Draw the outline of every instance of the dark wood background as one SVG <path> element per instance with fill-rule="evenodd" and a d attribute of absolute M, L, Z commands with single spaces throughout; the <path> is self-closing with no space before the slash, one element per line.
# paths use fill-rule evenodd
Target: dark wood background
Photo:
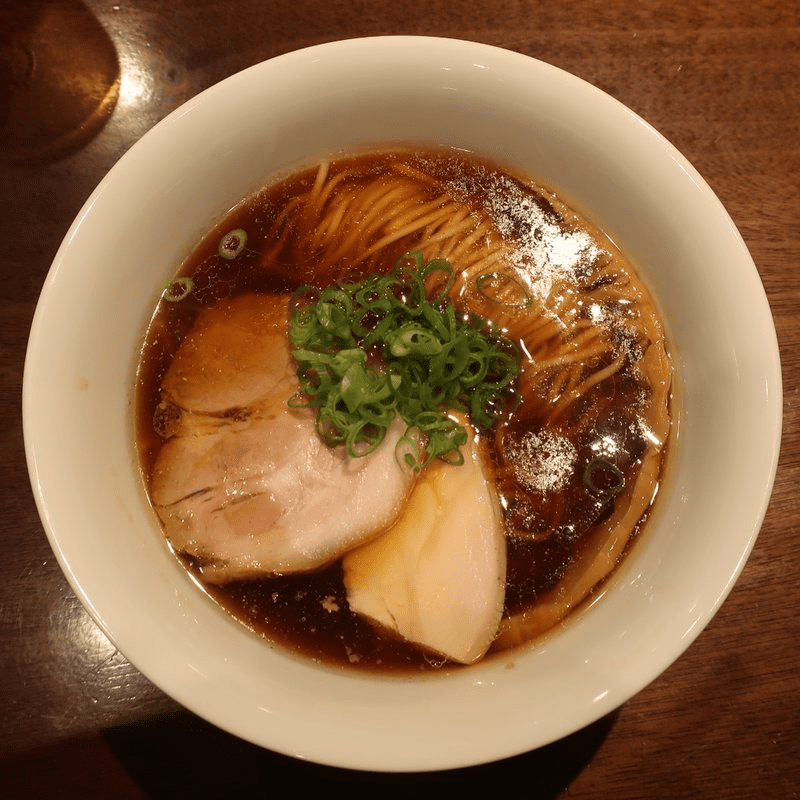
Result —
<path fill-rule="evenodd" d="M 292 789 L 347 788 L 381 792 L 393 786 L 427 793 L 520 791 L 533 798 L 795 798 L 800 790 L 800 674 L 798 667 L 798 482 L 800 467 L 798 401 L 800 318 L 800 9 L 795 2 L 748 0 L 538 2 L 531 0 L 257 0 L 0 0 L 0 284 L 2 335 L 0 339 L 0 472 L 4 483 L 0 522 L 0 792 L 6 797 L 129 798 L 226 797 L 243 790 L 278 792 L 289 779 Z M 484 767 L 426 775 L 371 775 L 308 765 L 249 746 L 214 729 L 175 704 L 138 673 L 90 621 L 59 571 L 36 512 L 24 459 L 20 400 L 26 342 L 37 297 L 59 243 L 92 189 L 123 153 L 157 121 L 202 89 L 249 65 L 303 46 L 354 36 L 401 33 L 473 39 L 518 51 L 562 67 L 615 96 L 659 129 L 695 164 L 725 204 L 749 246 L 769 296 L 781 346 L 785 385 L 785 433 L 774 495 L 759 540 L 739 582 L 717 616 L 688 652 L 661 677 L 608 718 L 547 748 Z M 118 69 L 123 81 L 118 104 L 90 115 Z"/>

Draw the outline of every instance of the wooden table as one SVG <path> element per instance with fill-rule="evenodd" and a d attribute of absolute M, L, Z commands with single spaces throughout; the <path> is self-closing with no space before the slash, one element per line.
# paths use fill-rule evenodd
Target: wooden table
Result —
<path fill-rule="evenodd" d="M 800 671 L 797 667 L 800 480 L 800 315 L 800 9 L 785 0 L 710 0 L 706 2 L 431 0 L 424 4 L 393 0 L 172 0 L 4 0 L 0 8 L 0 118 L 10 121 L 0 140 L 0 285 L 2 293 L 0 472 L 4 478 L 0 558 L 0 789 L 5 797 L 232 797 L 237 790 L 275 791 L 288 778 L 292 787 L 339 787 L 381 791 L 391 786 L 448 794 L 471 786 L 499 791 L 512 786 L 533 798 L 790 798 L 800 796 Z M 775 491 L 760 537 L 738 584 L 712 623 L 677 664 L 615 713 L 560 743 L 499 763 L 453 773 L 390 776 L 354 773 L 304 764 L 242 743 L 194 717 L 156 689 L 106 640 L 71 592 L 52 555 L 35 508 L 24 459 L 20 402 L 26 341 L 38 294 L 60 241 L 92 189 L 127 149 L 161 118 L 202 89 L 251 64 L 303 46 L 356 36 L 400 33 L 437 35 L 477 40 L 525 53 L 564 68 L 615 96 L 654 125 L 694 163 L 725 204 L 749 246 L 769 296 L 782 350 L 785 385 L 785 433 Z M 85 118 L 113 81 L 117 64 L 121 75 L 119 99 Z M 37 70 L 34 74 L 25 41 L 36 41 Z M 93 76 L 89 87 L 76 84 L 76 73 Z"/>

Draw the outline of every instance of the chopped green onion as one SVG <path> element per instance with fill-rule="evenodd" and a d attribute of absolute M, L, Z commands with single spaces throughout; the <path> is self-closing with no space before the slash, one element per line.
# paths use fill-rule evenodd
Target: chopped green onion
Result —
<path fill-rule="evenodd" d="M 588 464 L 583 475 L 583 482 L 590 491 L 604 499 L 610 499 L 622 492 L 625 486 L 625 478 L 623 472 L 615 465 L 603 459 L 595 459 Z"/>
<path fill-rule="evenodd" d="M 186 298 L 192 291 L 194 287 L 194 281 L 189 277 L 178 277 L 170 280 L 165 287 L 162 297 L 165 300 L 171 302 L 178 302 Z"/>
<path fill-rule="evenodd" d="M 420 447 L 420 442 L 419 431 L 410 427 L 403 436 L 399 439 L 395 449 L 395 458 L 402 469 L 412 472 L 417 472 L 423 467 L 423 460 Z"/>
<path fill-rule="evenodd" d="M 227 233 L 220 241 L 218 251 L 219 256 L 228 260 L 232 260 L 245 248 L 247 240 L 247 233 L 242 229 L 236 229 Z"/>
<path fill-rule="evenodd" d="M 386 339 L 392 356 L 397 357 L 412 355 L 427 357 L 438 354 L 442 349 L 442 344 L 434 332 L 426 330 L 422 325 L 416 322 L 411 322 L 403 325 L 398 329 L 387 334 Z"/>
<path fill-rule="evenodd" d="M 464 463 L 460 449 L 468 440 L 465 428 L 447 415 L 451 409 L 470 413 L 473 424 L 485 430 L 508 410 L 516 397 L 515 382 L 520 372 L 518 348 L 479 317 L 458 315 L 448 299 L 455 277 L 449 261 L 437 258 L 426 264 L 420 251 L 402 257 L 389 275 L 373 274 L 356 283 L 335 285 L 322 289 L 305 285 L 297 288 L 290 302 L 289 334 L 301 389 L 288 401 L 291 407 L 316 409 L 318 433 L 328 446 L 344 445 L 351 456 L 365 455 L 379 445 L 396 414 L 408 425 L 396 448 L 396 457 L 403 469 L 417 470 L 436 457 L 454 464 Z M 434 294 L 433 300 L 427 299 L 426 288 Z"/>

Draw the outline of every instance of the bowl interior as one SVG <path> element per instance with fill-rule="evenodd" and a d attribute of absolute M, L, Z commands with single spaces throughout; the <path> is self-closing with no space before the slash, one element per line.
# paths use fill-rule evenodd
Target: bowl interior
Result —
<path fill-rule="evenodd" d="M 637 116 L 606 95 L 574 77 L 527 57 L 483 45 L 430 38 L 389 37 L 336 43 L 288 54 L 234 76 L 187 103 L 139 141 L 99 185 L 68 233 L 45 284 L 31 334 L 24 384 L 25 437 L 32 482 L 49 539 L 71 584 L 104 631 L 147 677 L 184 705 L 224 729 L 279 752 L 344 767 L 397 771 L 459 767 L 519 753 L 558 739 L 608 713 L 656 677 L 689 645 L 724 600 L 753 546 L 772 489 L 781 425 L 781 380 L 775 333 L 762 286 L 746 248 L 721 204 L 686 160 Z M 141 487 L 133 446 L 132 389 L 138 347 L 162 287 L 205 230 L 253 188 L 312 158 L 357 146 L 397 143 L 445 144 L 469 149 L 525 170 L 555 188 L 613 237 L 650 283 L 665 315 L 683 384 L 683 417 L 671 489 L 652 525 L 601 600 L 540 645 L 445 676 L 400 680 L 344 673 L 299 660 L 256 639 L 212 605 L 171 557 Z"/>

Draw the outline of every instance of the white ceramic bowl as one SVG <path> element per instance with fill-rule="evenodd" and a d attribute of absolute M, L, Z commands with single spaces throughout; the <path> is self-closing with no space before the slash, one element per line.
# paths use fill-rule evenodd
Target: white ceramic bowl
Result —
<path fill-rule="evenodd" d="M 745 245 L 718 200 L 690 164 L 645 122 L 607 95 L 569 74 L 521 55 L 479 44 L 431 38 L 388 37 L 327 44 L 281 56 L 231 77 L 190 101 L 144 136 L 102 181 L 72 225 L 47 278 L 33 325 L 24 380 L 24 425 L 31 478 L 46 531 L 69 582 L 100 626 L 137 668 L 185 707 L 232 733 L 282 753 L 343 767 L 398 771 L 460 767 L 520 753 L 563 737 L 613 710 L 663 672 L 697 636 L 727 596 L 754 543 L 770 496 L 779 447 L 782 391 L 776 336 L 762 286 Z M 684 412 L 673 486 L 657 518 L 600 601 L 545 643 L 449 676 L 399 680 L 344 673 L 306 663 L 268 646 L 212 606 L 171 557 L 141 491 L 134 454 L 131 399 L 137 348 L 162 286 L 202 233 L 249 190 L 285 168 L 330 150 L 387 141 L 455 144 L 516 165 L 560 190 L 616 240 L 650 282 L 666 316 L 684 385 Z"/>

